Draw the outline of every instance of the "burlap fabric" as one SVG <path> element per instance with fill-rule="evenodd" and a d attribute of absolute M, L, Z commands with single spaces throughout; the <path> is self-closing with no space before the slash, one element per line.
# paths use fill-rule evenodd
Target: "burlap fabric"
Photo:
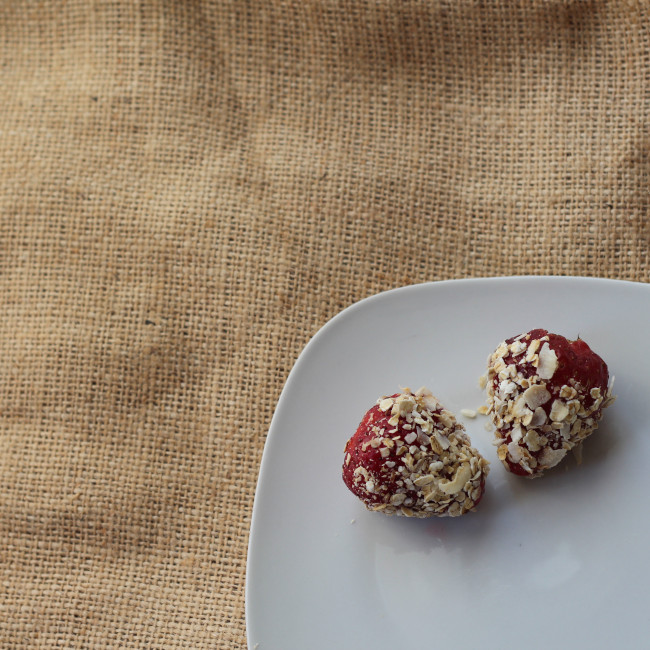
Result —
<path fill-rule="evenodd" d="M 645 3 L 597 0 L 511 2 L 347 0 L 105 2 L 4 1 L 0 5 L 0 638 L 1 647 L 74 647 L 237 648 L 245 646 L 244 582 L 248 532 L 256 479 L 267 428 L 284 380 L 301 348 L 326 320 L 357 299 L 402 284 L 448 278 L 513 274 L 573 274 L 648 281 L 648 214 L 650 37 Z"/>

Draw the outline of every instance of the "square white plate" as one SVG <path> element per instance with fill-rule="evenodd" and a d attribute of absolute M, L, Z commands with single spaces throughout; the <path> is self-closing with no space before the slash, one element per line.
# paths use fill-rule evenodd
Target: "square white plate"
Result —
<path fill-rule="evenodd" d="M 304 349 L 284 388 L 268 434 L 254 504 L 247 568 L 246 611 L 249 647 L 264 650 L 402 649 L 600 649 L 646 647 L 650 636 L 650 520 L 646 500 L 650 436 L 648 412 L 650 397 L 650 285 L 599 279 L 551 277 L 514 277 L 440 282 L 407 287 L 380 294 L 353 305 L 327 323 Z M 461 408 L 475 409 L 485 401 L 477 382 L 489 354 L 505 338 L 538 327 L 575 339 L 579 334 L 608 364 L 618 398 L 584 448 L 582 465 L 570 457 L 540 480 L 525 480 L 508 474 L 497 459 L 485 418 L 468 420 L 459 415 Z M 343 446 L 377 398 L 406 386 L 415 389 L 425 384 L 464 423 L 475 447 L 492 463 L 485 496 L 477 511 L 458 518 L 414 520 L 368 512 L 342 483 Z"/>

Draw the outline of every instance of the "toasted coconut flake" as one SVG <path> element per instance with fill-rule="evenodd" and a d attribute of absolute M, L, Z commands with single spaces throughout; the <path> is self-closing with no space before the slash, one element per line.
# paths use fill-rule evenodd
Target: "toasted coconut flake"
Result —
<path fill-rule="evenodd" d="M 539 361 L 537 369 L 537 373 L 541 379 L 548 380 L 552 378 L 558 366 L 558 360 L 556 352 L 550 348 L 548 343 L 544 343 L 539 353 Z"/>
<path fill-rule="evenodd" d="M 565 384 L 561 387 L 559 395 L 565 399 L 574 399 L 577 395 L 577 391 L 572 387 Z"/>
<path fill-rule="evenodd" d="M 545 384 L 536 384 L 529 387 L 523 394 L 525 401 L 529 408 L 534 409 L 543 405 L 551 398 L 551 394 L 546 388 Z"/>
<path fill-rule="evenodd" d="M 545 447 L 539 456 L 539 463 L 546 468 L 551 468 L 555 466 L 565 457 L 566 453 L 565 449 L 554 450 L 549 447 Z"/>
<path fill-rule="evenodd" d="M 525 393 L 517 398 L 512 405 L 511 414 L 515 417 L 521 418 L 529 412 L 529 410 L 526 405 L 526 397 Z"/>
<path fill-rule="evenodd" d="M 413 481 L 414 485 L 418 487 L 424 487 L 431 484 L 437 479 L 432 475 L 423 475 Z"/>
<path fill-rule="evenodd" d="M 471 479 L 472 473 L 470 465 L 464 462 L 457 470 L 453 480 L 443 480 L 439 482 L 439 489 L 444 493 L 450 495 L 455 494 L 461 490 L 467 481 Z"/>
<path fill-rule="evenodd" d="M 540 345 L 540 340 L 534 339 L 529 343 L 528 348 L 525 359 L 526 362 L 532 362 L 535 360 L 535 356 Z"/>
<path fill-rule="evenodd" d="M 533 417 L 529 425 L 532 427 L 537 427 L 541 426 L 546 423 L 547 417 L 546 413 L 542 407 L 537 407 L 534 412 Z"/>
<path fill-rule="evenodd" d="M 410 432 L 404 437 L 404 441 L 409 445 L 411 445 L 417 438 L 417 434 L 414 432 Z"/>
<path fill-rule="evenodd" d="M 390 398 L 385 398 L 379 401 L 379 409 L 383 412 L 385 412 L 393 408 L 393 400 Z"/>
<path fill-rule="evenodd" d="M 433 438 L 442 451 L 448 450 L 451 444 L 449 438 L 443 434 L 437 429 L 433 431 L 432 439 Z"/>
<path fill-rule="evenodd" d="M 553 402 L 550 414 L 550 419 L 554 422 L 562 422 L 568 417 L 570 412 L 568 406 L 563 400 L 557 399 Z"/>
<path fill-rule="evenodd" d="M 526 349 L 526 344 L 519 340 L 517 340 L 510 344 L 509 349 L 513 356 L 518 356 L 523 353 Z"/>
<path fill-rule="evenodd" d="M 517 464 L 521 462 L 524 457 L 523 450 L 521 446 L 514 442 L 510 442 L 507 446 L 507 451 L 509 456 L 512 461 Z"/>
<path fill-rule="evenodd" d="M 418 389 L 415 393 L 416 400 L 423 406 L 427 409 L 431 411 L 436 410 L 440 406 L 438 401 L 428 388 L 423 386 Z"/>
<path fill-rule="evenodd" d="M 415 406 L 415 400 L 409 395 L 401 395 L 396 398 L 395 402 L 392 408 L 391 414 L 394 415 L 396 414 L 402 417 L 404 417 L 409 414 L 414 410 Z"/>
<path fill-rule="evenodd" d="M 455 419 L 451 413 L 443 408 L 440 413 L 436 415 L 445 428 L 449 428 L 453 427 L 455 423 Z"/>
<path fill-rule="evenodd" d="M 524 434 L 523 433 L 522 427 L 518 424 L 516 424 L 512 429 L 511 434 L 511 438 L 513 442 L 519 442 L 522 438 Z"/>
<path fill-rule="evenodd" d="M 539 436 L 538 432 L 534 429 L 528 429 L 523 439 L 524 442 L 530 451 L 534 452 L 539 451 L 542 447 L 543 438 Z"/>

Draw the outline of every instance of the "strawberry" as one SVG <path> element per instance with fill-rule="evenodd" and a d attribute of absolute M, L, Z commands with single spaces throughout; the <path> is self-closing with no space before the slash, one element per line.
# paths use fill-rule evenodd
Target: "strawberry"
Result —
<path fill-rule="evenodd" d="M 611 404 L 616 398 L 612 395 L 607 364 L 581 339 L 571 340 L 543 329 L 536 329 L 503 341 L 489 358 L 487 379 L 488 411 L 494 425 L 499 458 L 508 470 L 517 475 L 534 478 L 561 462 L 568 452 L 594 432 L 602 416 L 603 409 Z"/>
<path fill-rule="evenodd" d="M 459 516 L 476 507 L 482 497 L 488 469 L 488 462 L 472 447 L 463 427 L 450 412 L 443 408 L 427 388 L 422 388 L 414 393 L 407 389 L 400 393 L 381 398 L 364 416 L 356 432 L 348 441 L 344 449 L 343 479 L 348 488 L 362 501 L 369 510 L 411 517 Z"/>

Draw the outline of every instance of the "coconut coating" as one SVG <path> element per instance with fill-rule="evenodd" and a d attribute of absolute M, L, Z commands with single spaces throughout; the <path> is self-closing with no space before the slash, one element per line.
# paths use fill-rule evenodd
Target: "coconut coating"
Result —
<path fill-rule="evenodd" d="M 613 402 L 607 364 L 581 338 L 573 341 L 543 329 L 535 329 L 523 334 L 510 338 L 501 343 L 489 358 L 487 379 L 488 411 L 495 426 L 495 440 L 498 456 L 508 470 L 517 475 L 534 478 L 561 462 L 568 452 L 594 432 L 602 416 L 603 409 Z"/>
<path fill-rule="evenodd" d="M 360 499 L 369 510 L 410 517 L 458 516 L 474 509 L 482 498 L 487 474 L 489 470 L 487 461 L 472 447 L 463 426 L 437 400 L 428 389 L 422 388 L 414 393 L 407 389 L 400 393 L 381 398 L 365 415 L 355 433 L 347 442 L 344 453 L 343 479 L 348 488 Z"/>

